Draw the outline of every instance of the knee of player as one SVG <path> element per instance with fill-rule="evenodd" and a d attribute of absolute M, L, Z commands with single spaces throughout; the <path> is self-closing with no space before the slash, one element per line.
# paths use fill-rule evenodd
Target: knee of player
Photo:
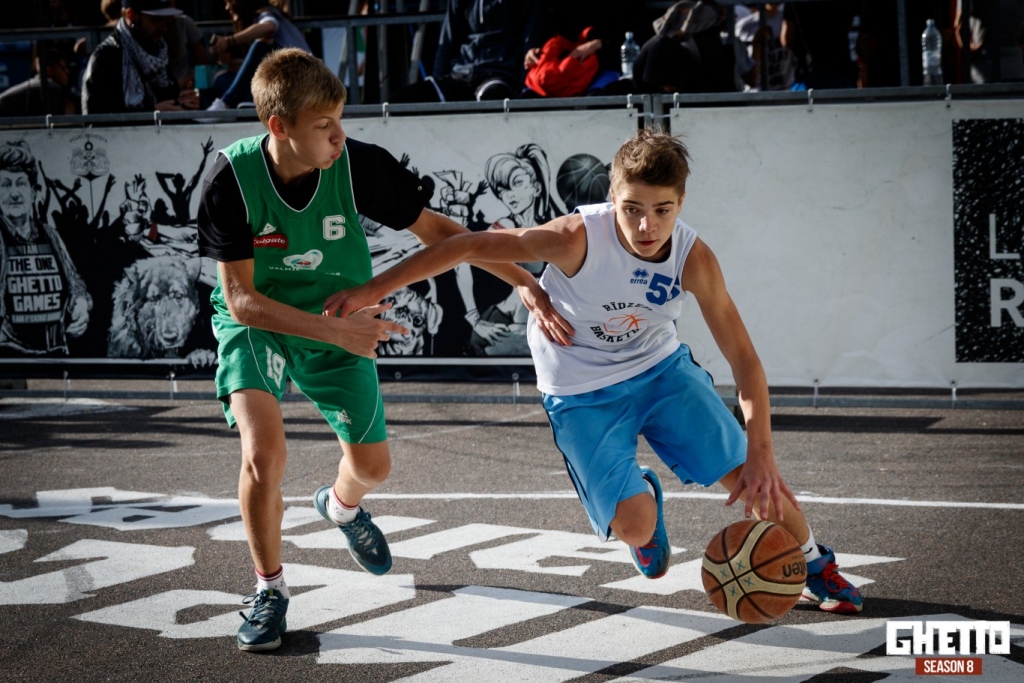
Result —
<path fill-rule="evenodd" d="M 359 460 L 354 460 L 349 464 L 353 475 L 361 482 L 367 485 L 375 486 L 384 482 L 390 474 L 391 464 L 390 458 L 386 457 L 378 457 L 378 458 Z"/>
<path fill-rule="evenodd" d="M 262 485 L 275 486 L 279 485 L 283 479 L 286 462 L 286 457 L 284 453 L 270 450 L 257 448 L 243 453 L 242 468 L 242 476 L 253 483 Z"/>
<path fill-rule="evenodd" d="M 619 511 L 612 523 L 612 530 L 619 539 L 631 546 L 642 546 L 647 544 L 653 536 L 657 522 L 657 508 L 653 504 L 649 506 L 637 505 L 628 509 Z"/>

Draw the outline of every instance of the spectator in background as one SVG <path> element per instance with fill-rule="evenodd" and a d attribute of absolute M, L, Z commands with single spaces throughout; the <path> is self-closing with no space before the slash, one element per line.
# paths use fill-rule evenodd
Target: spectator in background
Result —
<path fill-rule="evenodd" d="M 792 89 L 803 90 L 812 88 L 831 89 L 856 87 L 857 68 L 850 57 L 849 34 L 855 12 L 854 0 L 834 0 L 827 2 L 809 2 L 789 3 L 784 8 L 782 29 L 780 37 L 782 45 L 792 51 L 796 59 L 796 81 Z"/>
<path fill-rule="evenodd" d="M 114 27 L 120 19 L 122 13 L 121 0 L 101 0 L 100 10 L 106 20 L 105 26 Z"/>
<path fill-rule="evenodd" d="M 31 116 L 51 114 L 56 115 L 76 114 L 76 104 L 70 92 L 70 69 L 67 56 L 57 50 L 50 49 L 44 51 L 45 73 L 46 78 L 45 91 L 40 73 L 40 61 L 38 57 L 34 60 L 34 70 L 37 74 L 21 84 L 13 86 L 0 93 L 0 116 Z"/>
<path fill-rule="evenodd" d="M 599 94 L 602 89 L 617 81 L 621 74 L 620 47 L 626 31 L 638 33 L 642 19 L 642 7 L 640 3 L 617 0 L 556 0 L 547 5 L 538 28 L 531 37 L 532 45 L 527 49 L 524 59 L 524 69 L 527 73 L 540 62 L 542 46 L 557 35 L 580 44 L 567 55 L 582 62 L 591 56 L 596 56 L 597 65 L 596 76 L 578 94 L 590 93 Z"/>
<path fill-rule="evenodd" d="M 274 49 L 292 47 L 301 49 L 308 53 L 312 52 L 302 33 L 289 19 L 287 13 L 287 0 L 255 0 L 225 0 L 225 7 L 234 21 L 235 32 L 228 36 L 214 36 L 211 42 L 211 51 L 216 54 L 241 45 L 249 45 L 248 52 L 231 85 L 226 92 L 209 106 L 208 110 L 221 110 L 237 108 L 243 102 L 253 102 L 250 85 L 259 63 Z"/>
<path fill-rule="evenodd" d="M 503 0 L 448 0 L 432 75 L 426 81 L 408 86 L 397 93 L 393 102 L 445 101 L 466 101 L 516 97 L 523 91 L 524 75 L 524 55 L 529 47 L 538 46 L 537 33 L 542 16 L 541 0 L 521 0 L 514 2 Z"/>
<path fill-rule="evenodd" d="M 192 88 L 195 82 L 194 75 L 194 66 L 201 64 L 207 64 L 210 58 L 204 44 L 202 35 L 195 21 L 188 14 L 182 13 L 175 17 L 169 37 L 169 61 L 171 71 L 182 89 Z"/>
<path fill-rule="evenodd" d="M 198 93 L 192 89 L 182 90 L 170 72 L 167 45 L 164 38 L 169 31 L 173 17 L 182 13 L 170 5 L 169 0 L 122 0 L 122 16 L 111 35 L 98 46 L 89 61 L 83 86 L 82 101 L 82 114 L 115 113 L 146 111 L 175 111 L 198 108 Z"/>
<path fill-rule="evenodd" d="M 1019 81 L 1024 81 L 1024 55 L 1021 48 L 1024 43 L 1024 0 L 971 0 L 969 23 L 971 75 L 970 82 L 977 83 Z M 958 0 L 956 9 L 955 32 L 957 44 L 963 49 L 961 30 L 964 21 L 961 4 Z"/>
<path fill-rule="evenodd" d="M 727 92 L 735 90 L 734 65 L 731 48 L 727 49 L 722 43 L 721 34 L 723 24 L 719 7 L 714 1 L 700 0 L 683 0 L 672 5 L 667 12 L 654 22 L 655 35 L 643 44 L 634 67 L 634 81 L 638 92 L 671 93 Z"/>
<path fill-rule="evenodd" d="M 793 55 L 790 50 L 782 45 L 780 38 L 782 31 L 784 5 L 780 3 L 766 3 L 764 6 L 766 25 L 762 28 L 760 24 L 761 18 L 757 10 L 737 20 L 735 27 L 735 37 L 745 48 L 740 54 L 740 61 L 737 65 L 737 70 L 749 90 L 757 91 L 762 88 L 761 71 L 762 67 L 766 69 L 767 91 L 790 90 L 795 80 L 795 64 Z M 764 65 L 761 64 L 763 57 L 766 61 Z"/>

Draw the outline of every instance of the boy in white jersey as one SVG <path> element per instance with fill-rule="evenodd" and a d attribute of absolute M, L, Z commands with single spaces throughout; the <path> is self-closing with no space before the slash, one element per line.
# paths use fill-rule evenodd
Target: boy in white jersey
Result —
<path fill-rule="evenodd" d="M 723 484 L 730 492 L 726 505 L 744 497 L 746 517 L 755 513 L 786 528 L 801 544 L 809 567 L 803 597 L 829 612 L 856 613 L 863 607 L 860 592 L 839 574 L 832 549 L 816 543 L 794 495 L 784 483 L 776 463 L 771 438 L 769 396 L 763 368 L 726 285 L 715 255 L 678 216 L 684 199 L 690 159 L 682 142 L 666 134 L 643 130 L 619 149 L 611 167 L 611 204 L 590 205 L 538 227 L 474 233 L 450 237 L 354 289 L 340 292 L 325 301 L 325 313 L 346 315 L 374 305 L 393 290 L 444 271 L 468 259 L 486 262 L 549 262 L 540 282 L 554 306 L 574 328 L 570 339 L 558 324 L 531 318 L 528 335 L 545 408 L 574 485 L 597 534 L 604 540 L 613 533 L 628 545 L 640 573 L 654 579 L 667 572 L 671 552 L 663 520 L 661 486 L 656 474 L 636 462 L 637 437 L 642 433 L 657 455 L 684 483 Z M 715 339 L 732 369 L 746 425 L 746 436 L 715 391 L 710 376 L 693 361 L 688 348 L 677 341 L 675 325 L 686 293 L 693 294 Z"/>

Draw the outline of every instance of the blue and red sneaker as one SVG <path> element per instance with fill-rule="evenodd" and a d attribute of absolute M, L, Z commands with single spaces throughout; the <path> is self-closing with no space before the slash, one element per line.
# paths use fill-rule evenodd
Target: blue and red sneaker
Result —
<path fill-rule="evenodd" d="M 644 576 L 651 579 L 661 578 L 667 571 L 670 563 L 671 550 L 663 517 L 663 496 L 660 481 L 654 471 L 645 467 L 640 467 L 641 471 L 645 480 L 649 482 L 654 489 L 657 508 L 657 524 L 652 538 L 646 545 L 638 547 L 630 547 L 630 553 L 639 572 Z"/>
<path fill-rule="evenodd" d="M 831 548 L 818 544 L 822 557 L 807 563 L 808 578 L 801 597 L 801 601 L 815 603 L 822 610 L 833 613 L 852 614 L 859 613 L 862 609 L 862 598 L 858 590 L 839 574 L 834 552 Z"/>

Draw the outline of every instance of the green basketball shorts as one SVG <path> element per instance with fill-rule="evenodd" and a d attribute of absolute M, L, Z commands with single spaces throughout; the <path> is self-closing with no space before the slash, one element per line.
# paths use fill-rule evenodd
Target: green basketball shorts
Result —
<path fill-rule="evenodd" d="M 309 349 L 282 343 L 278 334 L 217 319 L 215 323 L 219 364 L 216 374 L 216 388 L 229 426 L 234 427 L 236 422 L 228 404 L 229 394 L 244 389 L 255 389 L 270 392 L 280 401 L 287 388 L 287 380 L 291 379 L 302 393 L 311 400 L 340 438 L 347 443 L 377 443 L 386 440 L 386 428 L 375 360 L 354 355 L 341 349 L 333 350 Z"/>

